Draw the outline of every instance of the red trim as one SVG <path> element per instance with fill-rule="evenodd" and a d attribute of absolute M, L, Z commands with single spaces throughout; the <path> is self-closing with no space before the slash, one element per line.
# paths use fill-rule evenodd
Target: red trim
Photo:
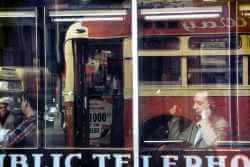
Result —
<path fill-rule="evenodd" d="M 163 23 L 169 23 L 174 22 L 179 26 L 172 28 L 163 27 L 158 29 L 156 26 L 157 21 L 146 21 L 145 16 L 139 15 L 138 19 L 139 23 L 139 32 L 143 33 L 139 35 L 181 35 L 204 34 L 215 34 L 236 33 L 234 32 L 243 33 L 249 33 L 250 27 L 250 18 L 240 16 L 242 15 L 240 12 L 238 17 L 235 16 L 236 12 L 235 7 L 231 7 L 231 13 L 226 6 L 224 6 L 222 16 L 218 18 L 196 19 L 181 20 L 171 21 L 160 21 Z M 131 35 L 131 16 L 129 11 L 127 16 L 122 16 L 124 20 L 122 21 L 92 21 L 82 22 L 82 25 L 88 28 L 88 38 L 111 38 L 126 37 Z M 142 25 L 147 22 L 153 25 L 148 28 Z"/>
<path fill-rule="evenodd" d="M 131 35 L 130 26 L 130 22 L 128 16 L 127 17 L 123 17 L 124 21 L 94 21 L 82 22 L 82 26 L 84 26 L 88 28 L 88 37 L 91 38 L 108 38 L 123 37 L 127 37 L 130 33 Z"/>
<path fill-rule="evenodd" d="M 236 19 L 225 17 L 219 17 L 221 18 L 207 19 L 198 19 L 182 20 L 178 20 L 174 23 L 178 26 L 175 28 L 171 28 L 173 29 L 167 28 L 157 28 L 155 24 L 158 22 L 150 22 L 153 23 L 152 27 L 148 28 L 144 28 L 142 29 L 143 33 L 143 35 L 182 35 L 203 34 L 217 34 L 232 33 L 236 32 L 236 28 L 238 28 L 237 32 L 241 33 L 245 32 L 249 32 L 250 28 L 250 19 L 245 17 L 241 17 L 235 21 Z M 169 22 L 165 21 L 166 24 L 173 22 L 173 21 Z M 144 21 L 143 19 L 143 23 L 146 23 L 145 19 Z"/>

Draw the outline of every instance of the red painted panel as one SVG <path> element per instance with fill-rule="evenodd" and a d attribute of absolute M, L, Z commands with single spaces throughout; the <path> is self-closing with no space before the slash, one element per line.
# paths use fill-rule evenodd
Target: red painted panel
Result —
<path fill-rule="evenodd" d="M 169 114 L 169 109 L 175 105 L 177 106 L 177 115 L 183 116 L 185 117 L 189 117 L 189 118 L 193 116 L 192 108 L 193 106 L 193 98 L 191 97 L 183 96 L 181 97 L 174 96 L 170 97 L 141 97 L 140 100 L 141 111 L 141 115 L 140 115 L 143 120 L 147 120 L 153 117 L 163 114 Z M 226 117 L 229 117 L 230 112 L 229 108 L 231 107 L 231 103 L 229 102 L 230 98 L 228 97 L 210 97 L 212 98 L 215 105 L 215 109 L 217 113 Z"/>
<path fill-rule="evenodd" d="M 131 32 L 130 27 L 130 22 L 128 18 L 124 17 L 124 21 L 93 21 L 83 22 L 82 25 L 88 28 L 88 34 L 91 39 L 91 37 L 96 38 L 108 38 L 123 37 L 127 37 L 130 33 Z M 127 17 L 129 17 L 128 15 Z"/>
<path fill-rule="evenodd" d="M 65 131 L 66 137 L 65 135 L 66 141 L 66 145 L 69 146 L 73 147 L 74 145 L 74 136 L 75 130 L 74 126 L 75 122 L 73 114 L 75 112 L 74 109 L 74 103 L 72 102 L 66 102 L 64 103 L 65 107 L 65 116 L 66 128 L 65 126 L 66 133 Z"/>
<path fill-rule="evenodd" d="M 186 34 L 184 35 L 201 34 L 221 34 L 225 33 L 234 32 L 236 31 L 236 25 L 239 33 L 249 33 L 250 27 L 250 22 L 249 18 L 244 17 L 240 17 L 237 21 L 233 18 L 223 17 L 218 17 L 220 18 L 197 19 L 177 20 L 176 21 L 178 25 L 178 27 L 170 29 L 171 28 L 157 28 L 153 25 L 149 28 L 143 28 L 143 34 L 146 35 L 154 35 L 158 34 L 165 35 L 181 35 Z"/>
<path fill-rule="evenodd" d="M 123 120 L 124 128 L 124 143 L 125 147 L 132 147 L 133 144 L 132 139 L 133 135 L 132 137 L 133 132 L 132 127 L 133 123 L 132 122 L 132 101 L 131 99 L 129 100 L 125 100 L 124 103 L 124 122 Z"/>
<path fill-rule="evenodd" d="M 235 32 L 237 27 L 239 33 L 249 33 L 250 27 L 250 19 L 246 17 L 239 17 L 238 19 L 226 17 L 227 16 L 223 16 L 218 18 L 196 19 L 180 20 L 176 20 L 178 26 L 174 28 L 157 28 L 152 21 L 152 27 L 139 26 L 139 32 L 143 32 L 143 35 L 182 35 L 203 34 L 223 34 L 231 32 Z M 124 21 L 93 21 L 83 22 L 82 25 L 88 28 L 88 33 L 90 38 L 108 38 L 123 37 L 127 37 L 131 35 L 131 24 L 130 17 L 128 14 L 124 19 Z M 142 18 L 141 23 L 146 22 Z M 168 21 L 160 21 L 164 22 L 168 23 Z"/>
<path fill-rule="evenodd" d="M 235 140 L 246 140 L 250 141 L 250 135 L 249 131 L 250 127 L 250 111 L 249 113 L 250 105 L 250 97 L 219 97 L 211 97 L 217 114 L 221 115 L 226 118 L 231 126 L 232 135 L 236 136 Z M 140 116 L 139 114 L 140 121 L 144 121 L 163 114 L 169 114 L 169 110 L 173 105 L 177 105 L 178 107 L 177 111 L 177 115 L 182 116 L 193 119 L 192 107 L 193 105 L 193 97 L 176 97 L 178 96 L 167 97 L 163 97 L 140 97 L 139 102 L 139 108 Z M 125 101 L 124 120 L 124 128 L 125 142 L 126 146 L 131 146 L 132 142 L 132 100 Z"/>
<path fill-rule="evenodd" d="M 250 131 L 249 133 L 250 127 L 250 97 L 239 97 L 238 100 L 238 104 L 235 106 L 237 107 L 236 109 L 238 117 L 238 125 L 237 130 L 239 131 L 238 138 L 239 136 L 239 140 L 246 140 L 250 141 Z"/>

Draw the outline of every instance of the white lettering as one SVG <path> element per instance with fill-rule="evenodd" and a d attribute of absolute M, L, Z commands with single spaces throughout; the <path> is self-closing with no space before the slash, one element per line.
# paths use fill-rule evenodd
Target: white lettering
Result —
<path fill-rule="evenodd" d="M 6 154 L 0 154 L 0 166 L 4 166 L 4 160 L 6 156 Z"/>
<path fill-rule="evenodd" d="M 176 166 L 176 162 L 171 161 L 173 160 L 177 161 L 178 160 L 178 156 L 161 156 L 161 157 L 163 160 L 163 166 L 165 167 L 169 167 L 173 165 L 174 166 Z"/>
<path fill-rule="evenodd" d="M 11 161 L 11 167 L 17 167 L 17 165 L 21 165 L 23 167 L 28 167 L 27 161 L 27 157 L 25 155 L 19 154 L 12 154 L 10 155 Z M 19 158 L 19 162 L 18 160 Z"/>
<path fill-rule="evenodd" d="M 208 21 L 207 23 L 206 21 L 207 27 L 212 28 L 222 27 L 218 25 L 217 26 L 216 22 Z"/>
<path fill-rule="evenodd" d="M 41 157 L 43 157 L 43 154 L 32 154 L 33 160 L 34 158 L 34 163 L 35 167 L 40 167 L 41 165 Z"/>
<path fill-rule="evenodd" d="M 60 160 L 63 155 L 64 154 L 52 154 L 49 156 L 53 157 L 53 167 L 60 167 Z"/>
<path fill-rule="evenodd" d="M 210 28 L 208 24 L 210 23 L 206 22 L 201 22 L 201 26 L 198 28 L 203 29 Z"/>
<path fill-rule="evenodd" d="M 82 158 L 81 154 L 71 154 L 67 156 L 65 160 L 65 167 L 71 167 L 71 161 L 74 157 L 80 159 Z"/>
<path fill-rule="evenodd" d="M 185 30 L 190 32 L 191 31 L 194 29 L 196 29 L 196 25 L 194 21 L 189 21 L 191 22 L 183 22 L 183 24 L 182 25 Z"/>
<path fill-rule="evenodd" d="M 128 161 L 124 161 L 123 158 L 127 158 L 130 159 L 130 155 L 128 154 L 123 155 L 121 154 L 115 154 L 113 155 L 115 158 L 115 167 L 122 167 L 122 164 L 128 164 Z"/>
<path fill-rule="evenodd" d="M 227 28 L 234 27 L 236 26 L 236 21 L 234 19 L 230 18 L 221 18 L 221 22 L 224 26 L 225 27 L 229 27 Z"/>
<path fill-rule="evenodd" d="M 179 159 L 184 159 L 185 163 L 184 162 L 178 163 L 179 157 L 176 155 L 160 155 L 162 162 L 162 167 L 171 167 L 179 165 L 184 165 L 187 167 L 201 167 L 205 166 L 210 167 L 228 167 L 226 166 L 235 167 L 239 166 L 246 167 L 250 167 L 250 160 L 248 155 L 238 154 L 231 157 L 230 155 L 230 159 L 225 155 L 209 155 L 205 156 L 205 155 L 201 157 L 196 155 L 184 155 Z M 122 167 L 127 165 L 130 161 L 131 155 L 129 154 L 93 154 L 92 159 L 98 159 L 98 167 L 105 167 L 107 163 L 106 161 L 114 157 L 114 161 L 109 162 L 114 162 L 113 166 L 118 167 Z M 10 167 L 29 167 L 28 161 L 28 157 L 24 154 L 0 154 L 0 167 L 5 166 L 5 158 L 9 156 L 10 160 Z M 64 167 L 72 167 L 72 162 L 74 159 L 81 160 L 83 155 L 80 153 L 75 153 L 67 155 L 64 161 Z M 55 154 L 57 153 L 49 155 L 53 159 L 53 163 L 47 165 L 53 167 L 61 167 L 61 163 L 63 154 Z M 34 165 L 31 167 L 41 167 L 41 165 L 43 154 L 32 154 Z M 142 167 L 150 167 L 150 163 L 153 155 L 141 155 L 140 157 L 142 161 Z M 205 163 L 206 160 L 206 165 Z"/>
<path fill-rule="evenodd" d="M 202 159 L 198 156 L 184 156 L 184 157 L 186 160 L 186 166 L 189 167 L 202 167 Z"/>
<path fill-rule="evenodd" d="M 105 159 L 108 159 L 106 158 L 110 159 L 110 154 L 93 154 L 92 157 L 94 159 L 98 158 L 99 165 L 97 166 L 100 167 L 105 167 Z"/>
<path fill-rule="evenodd" d="M 243 155 L 237 155 L 233 157 L 231 161 L 231 167 L 235 167 L 240 166 L 239 163 L 240 159 L 243 163 L 244 167 L 249 167 L 250 165 L 250 161 L 248 157 Z"/>
<path fill-rule="evenodd" d="M 223 18 L 225 17 L 221 18 L 219 22 L 213 21 L 203 21 L 199 23 L 195 22 L 196 21 L 183 22 L 182 25 L 185 31 L 191 32 L 197 29 L 210 29 L 221 28 L 225 28 L 236 27 L 237 23 L 238 25 L 238 27 L 246 27 L 248 25 L 247 21 L 243 18 L 241 18 L 236 21 L 232 18 Z"/>
<path fill-rule="evenodd" d="M 206 156 L 206 157 L 208 161 L 208 167 L 215 167 L 213 166 L 220 167 L 225 167 L 225 161 L 227 157 L 228 156 Z M 216 163 L 216 158 L 218 160 Z"/>
<path fill-rule="evenodd" d="M 147 156 L 145 155 L 140 157 L 143 159 L 143 163 L 142 161 L 143 165 L 141 166 L 145 167 L 149 167 L 149 159 L 153 158 L 151 157 L 153 156 Z"/>

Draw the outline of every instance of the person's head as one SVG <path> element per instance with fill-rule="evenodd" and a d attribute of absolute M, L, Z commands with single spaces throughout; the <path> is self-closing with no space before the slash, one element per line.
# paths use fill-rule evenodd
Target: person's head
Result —
<path fill-rule="evenodd" d="M 29 116 L 33 115 L 35 110 L 36 110 L 37 106 L 37 100 L 32 96 L 30 96 L 26 93 L 22 95 L 21 99 L 22 101 L 21 105 L 21 109 L 23 113 L 25 116 Z"/>
<path fill-rule="evenodd" d="M 200 115 L 201 115 L 201 113 L 208 110 L 209 108 L 210 110 L 210 105 L 208 96 L 208 92 L 207 91 L 204 91 L 196 93 L 193 100 L 194 104 L 193 105 L 193 109 L 195 112 L 196 113 Z"/>
<path fill-rule="evenodd" d="M 0 98 L 0 120 L 6 117 L 6 116 L 9 112 L 8 108 L 10 104 L 11 102 L 12 104 L 13 99 L 9 97 L 4 97 Z"/>

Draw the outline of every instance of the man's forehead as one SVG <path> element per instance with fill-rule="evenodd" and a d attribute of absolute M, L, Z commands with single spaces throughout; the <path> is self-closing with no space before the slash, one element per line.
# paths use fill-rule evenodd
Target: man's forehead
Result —
<path fill-rule="evenodd" d="M 207 92 L 199 92 L 195 94 L 194 99 L 194 100 L 199 101 L 206 100 L 208 96 Z"/>

